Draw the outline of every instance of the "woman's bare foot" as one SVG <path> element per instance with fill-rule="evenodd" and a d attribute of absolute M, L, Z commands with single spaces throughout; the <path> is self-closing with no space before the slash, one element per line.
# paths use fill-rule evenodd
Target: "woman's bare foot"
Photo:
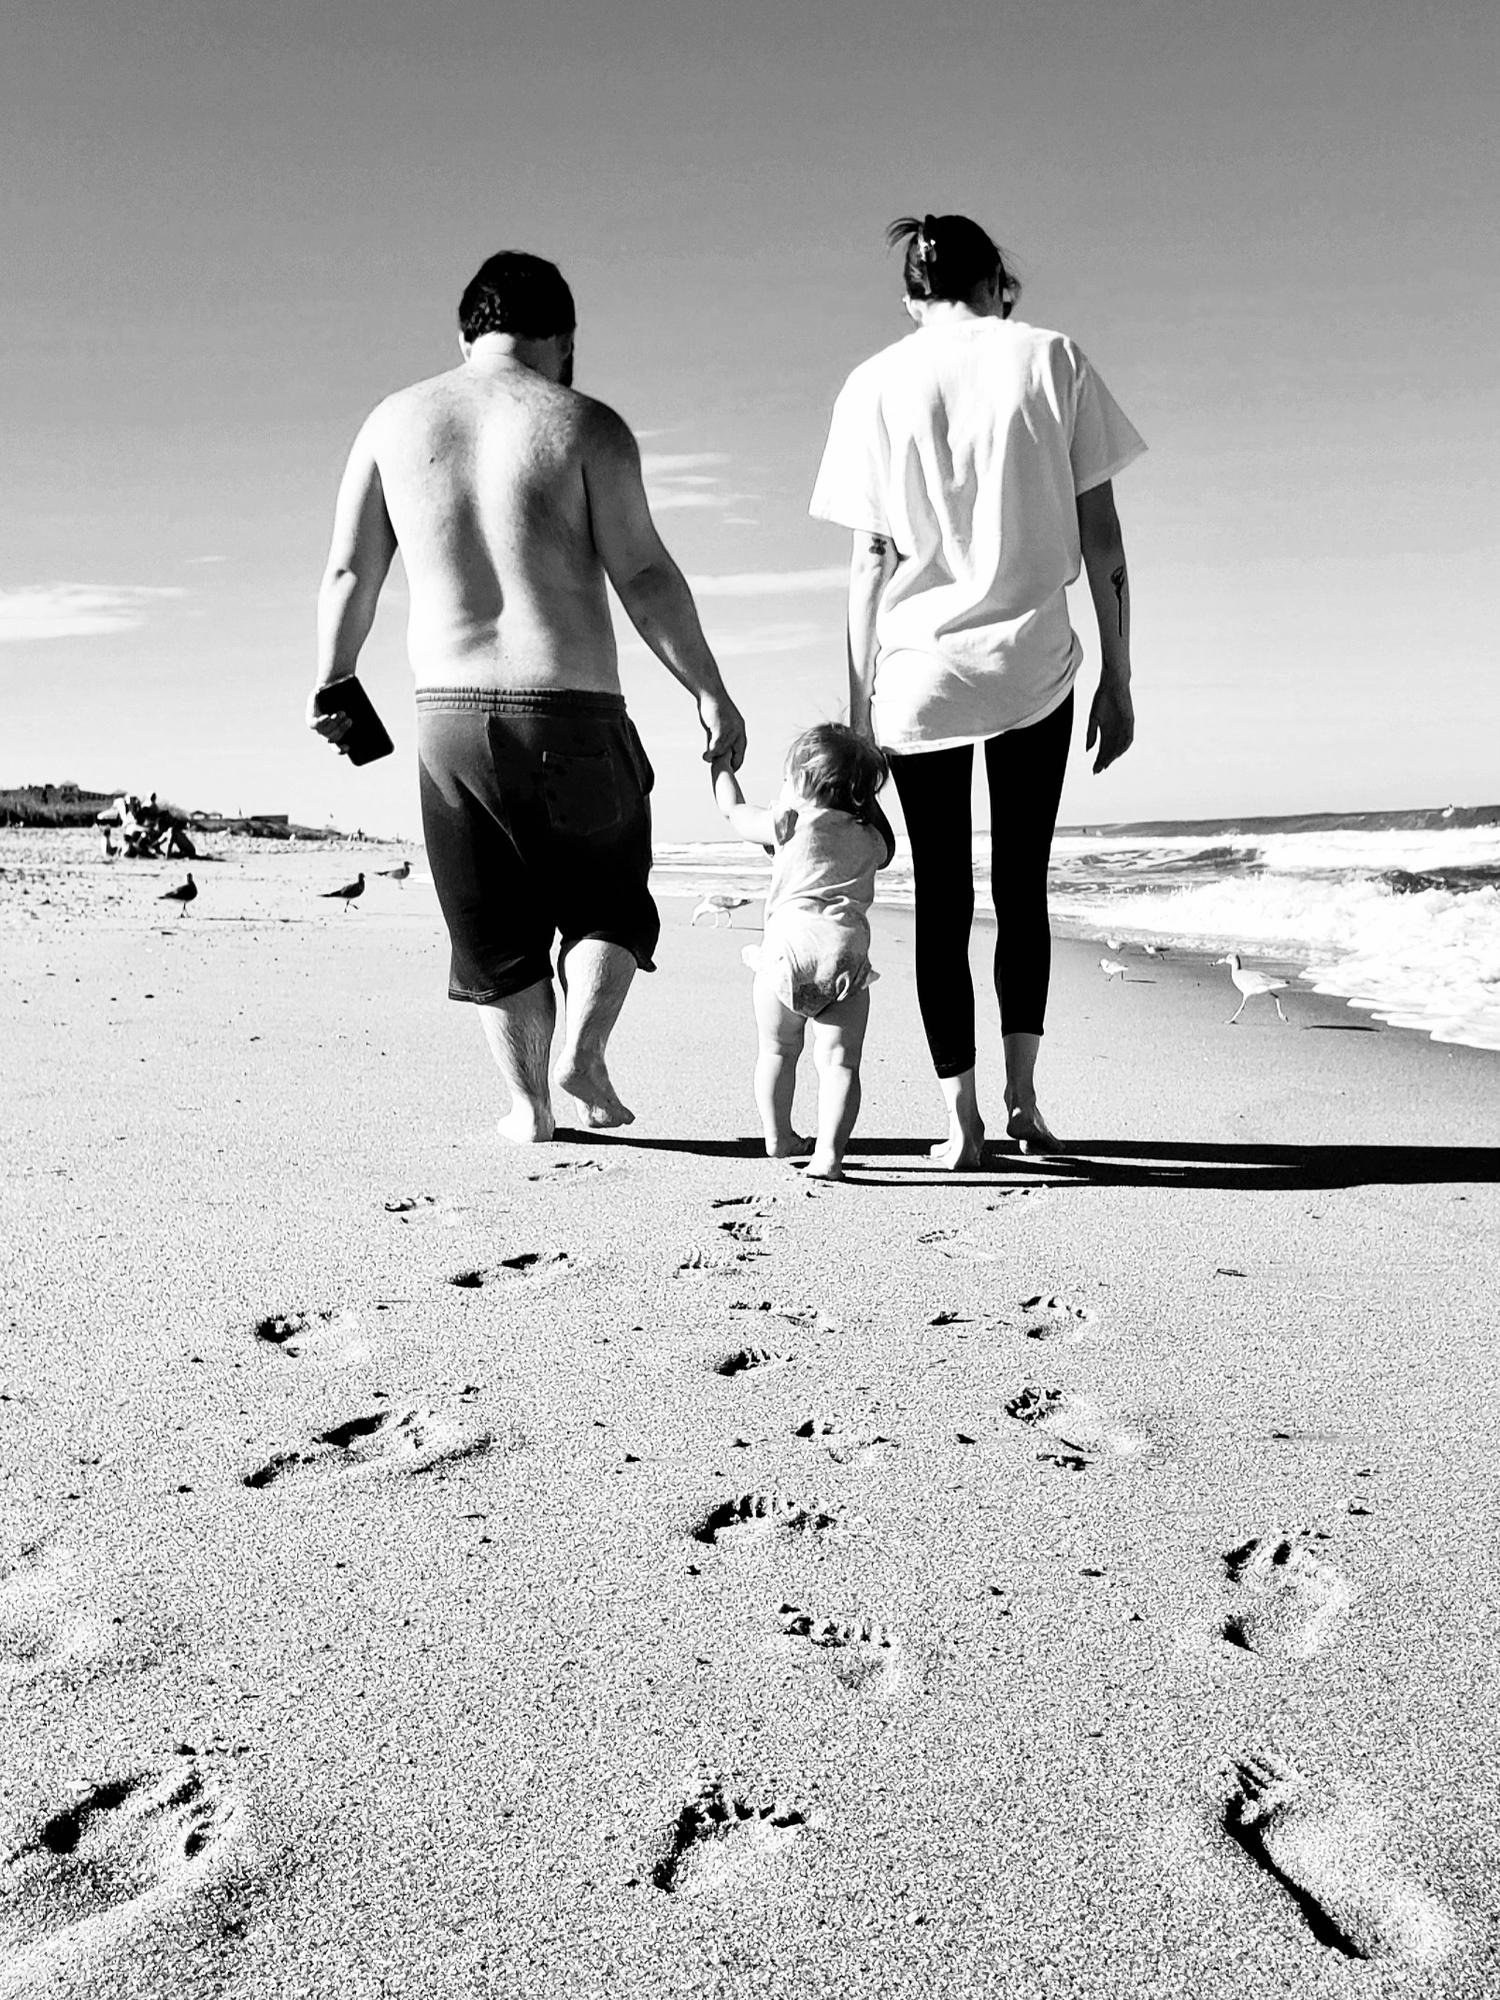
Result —
<path fill-rule="evenodd" d="M 765 1139 L 766 1157 L 774 1159 L 799 1158 L 813 1150 L 813 1140 L 789 1131 L 786 1135 L 769 1134 Z"/>
<path fill-rule="evenodd" d="M 549 1100 L 539 1102 L 517 1097 L 510 1112 L 497 1121 L 497 1131 L 500 1137 L 517 1144 L 530 1144 L 548 1142 L 554 1137 L 556 1123 Z"/>
<path fill-rule="evenodd" d="M 930 1148 L 928 1156 L 933 1162 L 951 1171 L 964 1171 L 976 1169 L 981 1166 L 985 1139 L 985 1129 L 982 1122 L 967 1125 L 954 1121 L 950 1126 L 948 1137 Z"/>
<path fill-rule="evenodd" d="M 583 1111 L 585 1125 L 591 1129 L 609 1129 L 634 1122 L 634 1113 L 623 1104 L 614 1089 L 601 1058 L 589 1064 L 580 1059 L 559 1068 L 556 1079 L 558 1086 L 573 1097 Z"/>
<path fill-rule="evenodd" d="M 1066 1147 L 1050 1129 L 1033 1099 L 1028 1105 L 1008 1104 L 1007 1131 L 1008 1138 L 1019 1143 L 1020 1151 L 1025 1154 L 1061 1153 Z"/>

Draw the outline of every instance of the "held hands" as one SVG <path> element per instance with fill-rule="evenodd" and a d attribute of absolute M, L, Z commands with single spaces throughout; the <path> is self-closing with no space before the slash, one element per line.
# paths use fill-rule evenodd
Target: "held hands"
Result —
<path fill-rule="evenodd" d="M 1101 679 L 1090 709 L 1085 750 L 1093 750 L 1097 739 L 1098 754 L 1092 767 L 1095 775 L 1104 771 L 1130 748 L 1134 735 L 1134 711 L 1128 682 L 1106 672 Z"/>
<path fill-rule="evenodd" d="M 719 762 L 723 760 L 730 771 L 737 771 L 744 759 L 747 745 L 745 724 L 737 708 L 727 694 L 721 691 L 718 695 L 705 694 L 699 697 L 698 712 L 708 740 L 703 759 L 713 765 L 716 777 Z"/>

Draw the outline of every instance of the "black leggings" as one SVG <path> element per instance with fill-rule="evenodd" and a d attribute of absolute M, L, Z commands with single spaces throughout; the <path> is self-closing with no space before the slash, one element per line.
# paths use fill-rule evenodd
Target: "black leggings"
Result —
<path fill-rule="evenodd" d="M 974 905 L 971 801 L 972 744 L 953 748 L 888 758 L 910 840 L 914 875 L 916 984 L 922 1020 L 938 1078 L 953 1077 L 975 1066 L 975 1004 L 968 952 Z M 1060 707 L 1040 722 L 984 741 L 991 822 L 991 878 L 997 925 L 994 971 L 1003 1034 L 1042 1033 L 1050 976 L 1047 870 L 1071 735 L 1073 700 L 1071 692 Z"/>

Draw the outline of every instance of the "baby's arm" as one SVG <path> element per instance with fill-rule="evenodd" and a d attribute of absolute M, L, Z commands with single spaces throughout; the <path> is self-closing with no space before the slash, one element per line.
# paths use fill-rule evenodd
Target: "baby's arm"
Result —
<path fill-rule="evenodd" d="M 775 834 L 773 816 L 769 809 L 752 807 L 746 803 L 737 778 L 726 756 L 714 760 L 712 768 L 715 801 L 731 829 L 740 838 L 770 850 L 775 848 Z"/>

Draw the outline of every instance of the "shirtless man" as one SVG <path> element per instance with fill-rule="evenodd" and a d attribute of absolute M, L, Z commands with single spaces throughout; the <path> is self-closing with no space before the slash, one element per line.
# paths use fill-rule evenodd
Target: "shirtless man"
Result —
<path fill-rule="evenodd" d="M 409 656 L 415 674 L 422 814 L 430 864 L 452 945 L 450 997 L 477 1005 L 490 1048 L 514 1102 L 499 1130 L 521 1144 L 549 1139 L 555 1130 L 547 1067 L 556 1018 L 551 955 L 555 935 L 566 1022 L 556 1078 L 596 1129 L 632 1122 L 606 1070 L 606 1046 L 637 968 L 650 971 L 660 923 L 649 891 L 651 767 L 622 702 L 606 577 L 643 640 L 695 699 L 706 736 L 705 761 L 744 759 L 745 727 L 722 682 L 684 579 L 661 542 L 649 512 L 635 437 L 617 413 L 571 388 L 575 317 L 571 292 L 554 265 L 508 250 L 486 260 L 459 302 L 462 365 L 392 395 L 371 414 L 354 444 L 338 497 L 330 556 L 319 596 L 319 689 L 354 673 L 386 573 L 399 546 L 410 587 Z M 351 726 L 344 716 L 318 714 L 310 701 L 308 726 L 336 744 Z"/>

